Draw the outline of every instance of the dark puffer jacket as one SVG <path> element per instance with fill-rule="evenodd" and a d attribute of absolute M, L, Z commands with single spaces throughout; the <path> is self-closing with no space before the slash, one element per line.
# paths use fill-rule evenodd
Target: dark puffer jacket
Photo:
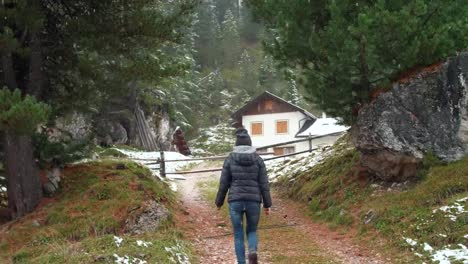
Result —
<path fill-rule="evenodd" d="M 256 152 L 255 148 L 248 146 L 237 146 L 234 150 L 224 162 L 223 168 L 220 180 L 220 184 L 215 203 L 219 208 L 223 205 L 226 194 L 229 190 L 228 202 L 243 200 L 246 201 L 250 201 L 263 202 L 264 209 L 272 206 L 272 201 L 270 196 L 269 183 L 264 162 Z"/>

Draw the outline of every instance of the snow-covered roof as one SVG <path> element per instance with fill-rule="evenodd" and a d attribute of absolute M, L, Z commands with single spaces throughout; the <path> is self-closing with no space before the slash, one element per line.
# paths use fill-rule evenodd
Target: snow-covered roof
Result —
<path fill-rule="evenodd" d="M 303 131 L 297 134 L 296 137 L 300 137 L 317 136 L 322 136 L 324 135 L 338 133 L 347 131 L 350 128 L 345 126 L 338 124 L 338 120 L 333 118 L 321 117 L 323 118 L 318 118 L 310 127 Z"/>

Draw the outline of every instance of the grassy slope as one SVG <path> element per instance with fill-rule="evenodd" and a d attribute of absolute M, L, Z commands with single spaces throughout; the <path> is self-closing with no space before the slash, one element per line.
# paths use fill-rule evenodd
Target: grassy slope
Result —
<path fill-rule="evenodd" d="M 387 250 L 403 253 L 393 257 L 396 262 L 410 262 L 415 261 L 414 254 L 404 254 L 411 249 L 403 240 L 403 236 L 415 239 L 420 243 L 426 242 L 437 250 L 446 245 L 466 242 L 464 235 L 468 234 L 468 217 L 466 213 L 459 215 L 456 221 L 452 221 L 441 212 L 433 213 L 433 210 L 452 203 L 458 199 L 468 196 L 468 157 L 460 161 L 447 165 L 439 165 L 431 167 L 419 182 L 410 186 L 406 191 L 389 191 L 372 188 L 372 183 L 370 179 L 359 174 L 356 169 L 360 158 L 358 153 L 354 148 L 341 146 L 335 153 L 316 166 L 309 170 L 293 177 L 294 181 L 287 177 L 281 177 L 275 187 L 284 194 L 308 204 L 312 218 L 329 223 L 333 227 L 344 227 L 344 231 L 355 227 L 363 239 L 382 237 L 390 243 L 385 246 Z M 366 213 L 371 210 L 376 214 L 375 218 L 367 225 L 363 223 Z M 429 256 L 424 252 L 420 244 L 412 248 L 424 255 L 421 259 L 428 260 Z"/>
<path fill-rule="evenodd" d="M 136 257 L 151 263 L 167 263 L 172 254 L 166 251 L 164 247 L 172 247 L 180 243 L 183 247 L 182 251 L 187 251 L 183 242 L 179 241 L 181 235 L 172 227 L 171 216 L 157 232 L 135 235 L 125 234 L 123 228 L 128 217 L 132 217 L 137 210 L 131 210 L 140 207 L 144 201 L 155 200 L 163 204 L 171 210 L 174 205 L 174 195 L 164 183 L 156 181 L 148 170 L 132 162 L 125 162 L 127 169 L 121 170 L 115 170 L 117 161 L 104 161 L 102 162 L 77 165 L 66 168 L 61 184 L 62 188 L 60 193 L 33 213 L 12 224 L 10 229 L 0 226 L 0 259 L 15 263 L 114 263 L 116 258 L 112 255 Z M 117 247 L 114 241 L 114 234 L 124 239 L 122 247 Z M 137 246 L 136 240 L 141 240 L 153 243 L 148 247 Z M 41 225 L 35 228 L 34 221 L 38 221 Z"/>

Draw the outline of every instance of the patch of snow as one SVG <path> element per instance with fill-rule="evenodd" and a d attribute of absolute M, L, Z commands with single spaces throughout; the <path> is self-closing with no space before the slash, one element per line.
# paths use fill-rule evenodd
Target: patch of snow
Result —
<path fill-rule="evenodd" d="M 5 187 L 0 187 L 0 192 L 7 192 L 7 188 Z"/>
<path fill-rule="evenodd" d="M 461 244 L 457 245 L 461 248 L 455 249 L 446 248 L 441 250 L 435 251 L 432 255 L 432 260 L 441 264 L 450 264 L 451 262 L 452 261 L 457 260 L 455 261 L 460 261 L 463 263 L 468 263 L 468 251 L 467 247 Z"/>
<path fill-rule="evenodd" d="M 442 234 L 437 234 L 441 237 L 446 238 L 447 236 L 448 235 Z"/>
<path fill-rule="evenodd" d="M 164 180 L 160 175 L 159 170 L 153 170 L 159 167 L 159 165 L 151 164 L 147 163 L 153 163 L 160 158 L 160 152 L 150 152 L 138 151 L 124 150 L 116 148 L 115 149 L 126 155 L 131 159 L 151 169 L 154 176 Z M 175 172 L 180 169 L 186 166 L 193 164 L 199 163 L 202 161 L 182 161 L 178 162 L 169 162 L 165 163 L 166 172 Z M 193 157 L 183 155 L 177 152 L 164 152 L 164 156 L 165 160 L 185 160 Z M 169 175 L 166 177 L 170 180 L 185 179 L 185 177 L 178 175 Z"/>
<path fill-rule="evenodd" d="M 121 246 L 123 242 L 123 238 L 116 236 L 114 236 L 114 241 L 117 247 L 120 247 Z"/>
<path fill-rule="evenodd" d="M 407 243 L 411 246 L 415 246 L 419 243 L 417 241 L 410 238 L 407 238 L 403 237 L 403 238 L 405 241 Z"/>
<path fill-rule="evenodd" d="M 463 238 L 468 239 L 468 234 L 463 236 L 465 237 Z"/>
<path fill-rule="evenodd" d="M 188 179 L 184 176 L 179 174 L 170 174 L 172 175 L 167 175 L 167 178 L 171 180 L 184 180 Z"/>
<path fill-rule="evenodd" d="M 115 263 L 118 264 L 147 264 L 148 262 L 144 260 L 138 259 L 140 258 L 130 257 L 126 255 L 123 257 L 121 257 L 116 254 L 112 255 L 116 258 Z"/>
<path fill-rule="evenodd" d="M 146 242 L 141 240 L 137 240 L 136 242 L 138 246 L 143 247 L 150 247 L 148 246 L 153 245 L 153 243 L 151 242 Z"/>
<path fill-rule="evenodd" d="M 97 160 L 93 158 L 85 158 L 71 163 L 72 165 L 76 165 L 88 163 Z"/>
<path fill-rule="evenodd" d="M 433 210 L 434 214 L 440 211 L 444 213 L 445 213 L 445 217 L 449 218 L 452 221 L 457 221 L 458 216 L 465 213 L 468 213 L 468 212 L 465 208 L 465 205 L 464 205 L 460 203 L 465 203 L 468 201 L 468 197 L 463 197 L 465 198 L 460 199 L 453 203 L 449 205 L 443 206 L 439 208 Z"/>
<path fill-rule="evenodd" d="M 425 242 L 423 245 L 424 246 L 423 249 L 425 251 L 432 252 L 433 250 L 433 249 L 429 244 Z"/>
<path fill-rule="evenodd" d="M 307 129 L 301 133 L 296 136 L 300 137 L 315 136 L 320 136 L 342 132 L 346 131 L 350 128 L 345 126 L 337 124 L 340 122 L 336 119 L 332 118 L 328 118 L 324 117 L 326 118 L 319 118 Z"/>
<path fill-rule="evenodd" d="M 190 264 L 190 261 L 186 253 L 184 253 L 183 248 L 178 241 L 177 241 L 176 245 L 172 247 L 165 247 L 165 250 L 171 254 L 171 257 L 169 257 L 169 261 L 173 262 L 171 263 L 186 264 Z"/>
<path fill-rule="evenodd" d="M 288 177 L 292 182 L 295 176 L 310 169 L 332 154 L 334 152 L 326 150 L 319 149 L 310 153 L 300 154 L 293 157 L 289 157 L 267 161 L 265 163 L 267 167 L 270 180 L 273 183 L 277 181 L 280 176 Z M 268 158 L 268 156 L 264 156 L 264 158 Z"/>
<path fill-rule="evenodd" d="M 178 190 L 178 186 L 176 182 L 172 181 L 170 181 L 169 183 L 168 181 L 169 187 L 173 192 L 177 192 Z"/>
<path fill-rule="evenodd" d="M 2 176 L 0 176 L 0 180 L 6 180 L 6 178 Z"/>

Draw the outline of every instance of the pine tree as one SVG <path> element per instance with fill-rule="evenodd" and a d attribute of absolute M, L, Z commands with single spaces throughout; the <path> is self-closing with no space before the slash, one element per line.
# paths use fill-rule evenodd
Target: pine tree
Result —
<path fill-rule="evenodd" d="M 260 38 L 263 26 L 259 23 L 255 21 L 254 21 L 252 13 L 250 9 L 245 5 L 241 5 L 239 11 L 240 9 L 240 17 L 239 21 L 240 27 L 240 34 L 242 39 L 249 42 L 250 43 L 256 43 Z"/>
<path fill-rule="evenodd" d="M 466 20 L 468 5 L 462 0 L 447 1 L 439 0 L 433 1 L 425 0 L 403 1 L 394 0 L 364 1 L 319 1 L 299 0 L 295 1 L 267 0 L 256 1 L 247 0 L 257 17 L 261 17 L 274 36 L 265 45 L 266 50 L 285 67 L 297 67 L 302 69 L 300 76 L 311 99 L 329 114 L 341 117 L 349 124 L 353 123 L 352 109 L 369 101 L 371 91 L 377 87 L 389 86 L 389 82 L 408 69 L 417 65 L 427 65 L 468 47 L 468 24 Z"/>
<path fill-rule="evenodd" d="M 226 18 L 227 13 L 230 12 L 233 16 L 236 22 L 238 22 L 239 16 L 239 1 L 237 0 L 216 0 L 215 2 L 216 12 L 218 19 L 219 23 L 222 23 Z"/>
<path fill-rule="evenodd" d="M 240 42 L 240 35 L 239 35 L 237 22 L 231 10 L 227 10 L 224 20 L 222 24 L 222 29 L 221 38 L 222 42 L 221 45 L 222 49 L 223 63 L 224 67 L 229 68 L 235 67 L 239 59 L 241 53 Z"/>
<path fill-rule="evenodd" d="M 25 102 L 30 102 L 28 95 L 52 105 L 55 114 L 80 107 L 99 107 L 116 97 L 120 98 L 141 89 L 142 85 L 160 83 L 187 70 L 189 66 L 178 51 L 187 27 L 191 26 L 191 14 L 197 2 L 196 0 L 172 1 L 159 1 L 155 3 L 151 1 L 73 0 L 48 1 L 44 0 L 18 0 L 16 1 L 2 1 L 0 8 L 2 23 L 0 30 L 0 55 L 2 63 L 0 67 L 0 87 L 6 86 L 10 90 L 20 89 Z M 18 184 L 19 188 L 10 188 L 12 192 L 9 206 L 14 217 L 19 217 L 30 211 L 39 201 L 40 185 L 36 184 L 27 192 L 22 192 L 21 188 L 30 186 L 29 182 L 38 182 L 38 174 L 35 168 L 31 135 L 9 128 L 4 135 L 6 150 L 7 181 Z M 34 112 L 29 112 L 24 121 L 34 124 Z M 17 199 L 21 194 L 30 205 L 25 206 Z M 28 108 L 10 107 L 24 114 Z M 15 171 L 20 160 L 22 168 Z"/>
<path fill-rule="evenodd" d="M 296 81 L 293 79 L 289 79 L 288 82 L 289 85 L 288 90 L 288 95 L 287 100 L 294 104 L 299 105 L 301 102 L 301 97 L 299 93 L 298 87 Z"/>
<path fill-rule="evenodd" d="M 277 71 L 274 65 L 274 62 L 272 57 L 268 55 L 265 55 L 260 65 L 259 82 L 266 90 L 272 90 L 276 81 Z"/>
<path fill-rule="evenodd" d="M 8 177 L 7 186 L 9 209 L 13 218 L 17 218 L 34 209 L 38 202 L 42 197 L 42 188 L 38 176 L 38 169 L 35 164 L 31 140 L 31 136 L 39 123 L 46 121 L 48 115 L 50 110 L 48 106 L 42 103 L 37 102 L 33 96 L 27 96 L 23 97 L 19 88 L 12 91 L 6 87 L 0 90 L 0 130 L 4 135 L 4 142 L 6 166 L 6 172 Z"/>
<path fill-rule="evenodd" d="M 202 68 L 212 68 L 216 67 L 220 58 L 219 42 L 220 36 L 220 26 L 217 17 L 216 18 L 215 5 L 209 0 L 204 2 L 198 7 L 197 16 L 197 22 L 195 26 L 195 31 L 197 35 L 195 39 L 195 47 L 197 51 L 196 55 L 196 60 Z"/>
<path fill-rule="evenodd" d="M 257 72 L 257 68 L 253 60 L 249 54 L 247 50 L 244 50 L 239 61 L 238 65 L 240 73 L 240 78 L 237 87 L 239 88 L 236 90 L 242 90 L 246 92 L 246 95 L 250 98 L 254 96 L 258 93 L 257 88 L 258 76 Z"/>

